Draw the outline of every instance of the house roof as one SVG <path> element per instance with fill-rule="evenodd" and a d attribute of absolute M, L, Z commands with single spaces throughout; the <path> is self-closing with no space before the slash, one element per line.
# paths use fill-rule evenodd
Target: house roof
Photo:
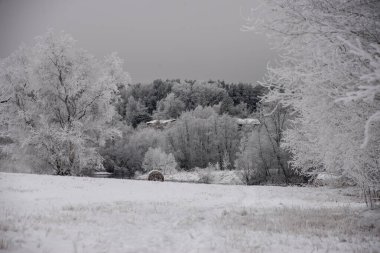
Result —
<path fill-rule="evenodd" d="M 237 118 L 236 121 L 239 125 L 259 125 L 261 124 L 259 120 L 254 118 L 247 118 L 245 119 Z"/>
<path fill-rule="evenodd" d="M 145 123 L 148 125 L 156 125 L 163 124 L 163 125 L 176 121 L 176 119 L 169 119 L 165 120 L 153 120 Z"/>

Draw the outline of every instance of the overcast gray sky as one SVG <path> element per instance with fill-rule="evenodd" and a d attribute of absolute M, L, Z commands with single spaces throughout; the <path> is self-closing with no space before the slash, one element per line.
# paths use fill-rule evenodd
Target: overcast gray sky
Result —
<path fill-rule="evenodd" d="M 99 57 L 115 51 L 126 61 L 125 68 L 131 75 L 133 82 L 149 82 L 158 78 L 173 78 L 207 80 L 212 79 L 221 79 L 231 82 L 255 82 L 262 79 L 268 61 L 274 58 L 275 53 L 271 51 L 265 36 L 240 31 L 240 27 L 244 22 L 242 15 L 257 4 L 257 0 L 96 0 L 0 0 L 0 58 L 5 57 L 18 48 L 21 43 L 31 44 L 35 36 L 45 33 L 49 27 L 58 31 L 63 30 L 71 35 L 78 41 L 78 45 Z"/>

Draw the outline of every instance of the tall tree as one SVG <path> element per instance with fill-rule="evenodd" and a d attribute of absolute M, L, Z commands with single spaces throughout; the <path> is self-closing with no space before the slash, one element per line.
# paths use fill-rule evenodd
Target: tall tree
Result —
<path fill-rule="evenodd" d="M 281 60 L 277 66 L 268 68 L 269 72 L 264 84 L 271 90 L 266 100 L 282 103 L 286 107 L 292 107 L 298 115 L 293 122 L 293 128 L 285 131 L 284 144 L 293 154 L 293 165 L 306 173 L 318 169 L 350 177 L 365 189 L 379 190 L 380 186 L 380 144 L 379 140 L 380 130 L 379 68 L 380 22 L 380 2 L 373 0 L 363 1 L 339 0 L 335 1 L 317 0 L 303 0 L 299 1 L 283 0 L 271 0 L 264 3 L 255 13 L 255 18 L 248 19 L 247 29 L 261 29 L 272 36 L 272 41 L 277 41 L 276 46 L 283 52 Z"/>
<path fill-rule="evenodd" d="M 195 110 L 183 113 L 172 128 L 168 130 L 167 141 L 177 161 L 182 168 L 189 169 L 196 167 L 204 168 L 210 163 L 219 163 L 222 169 L 224 166 L 224 160 L 229 162 L 228 169 L 231 169 L 235 159 L 235 155 L 239 145 L 240 136 L 238 132 L 238 127 L 236 121 L 228 115 L 219 115 L 210 107 L 203 107 L 199 106 Z"/>
<path fill-rule="evenodd" d="M 105 126 L 112 121 L 114 113 L 114 107 L 110 104 L 118 84 L 124 84 L 130 81 L 129 75 L 122 69 L 123 61 L 114 54 L 109 55 L 102 61 L 97 60 L 84 50 L 76 48 L 74 39 L 67 34 L 50 32 L 36 39 L 36 44 L 32 47 L 23 47 L 1 62 L 1 90 L 8 92 L 9 97 L 7 102 L 1 104 L 1 121 L 6 125 L 1 129 L 4 133 L 14 139 L 16 148 L 24 147 L 28 154 L 46 162 L 51 170 L 60 175 L 81 174 L 87 168 L 102 168 L 102 160 L 96 148 L 110 136 L 118 133 L 111 128 Z"/>

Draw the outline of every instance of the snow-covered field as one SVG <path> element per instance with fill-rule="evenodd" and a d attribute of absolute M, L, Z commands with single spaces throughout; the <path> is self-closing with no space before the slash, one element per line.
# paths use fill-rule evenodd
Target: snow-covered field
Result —
<path fill-rule="evenodd" d="M 97 178 L 83 178 L 37 175 L 0 173 L 0 252 L 90 252 L 278 252 L 378 252 L 380 245 L 378 219 L 378 211 L 364 211 L 366 206 L 357 199 L 341 194 L 338 189 L 289 187 L 191 184 L 186 183 L 160 182 Z"/>

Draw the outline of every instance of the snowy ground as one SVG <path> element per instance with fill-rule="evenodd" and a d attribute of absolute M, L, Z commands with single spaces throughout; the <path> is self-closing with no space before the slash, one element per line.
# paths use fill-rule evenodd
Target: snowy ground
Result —
<path fill-rule="evenodd" d="M 266 186 L 239 186 L 157 182 L 96 178 L 82 178 L 0 173 L 0 252 L 91 252 L 278 252 L 378 252 L 380 248 L 378 219 L 374 219 L 378 213 L 365 211 L 365 205 L 355 198 L 339 194 L 339 190 L 324 188 L 278 187 Z"/>

